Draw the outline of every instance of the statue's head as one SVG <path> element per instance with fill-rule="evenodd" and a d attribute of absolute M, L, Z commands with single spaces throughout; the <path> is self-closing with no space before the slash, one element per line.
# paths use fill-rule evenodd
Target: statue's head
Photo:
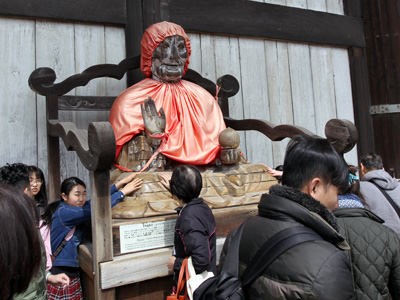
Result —
<path fill-rule="evenodd" d="M 141 42 L 142 49 L 141 58 L 141 71 L 148 77 L 152 77 L 157 80 L 165 82 L 174 82 L 180 79 L 186 72 L 188 67 L 191 50 L 190 45 L 190 41 L 182 27 L 176 24 L 168 22 L 161 22 L 152 25 L 146 29 Z"/>

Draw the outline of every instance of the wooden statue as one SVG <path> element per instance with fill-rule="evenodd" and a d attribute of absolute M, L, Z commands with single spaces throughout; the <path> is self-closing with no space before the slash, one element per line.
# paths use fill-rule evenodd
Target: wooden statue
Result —
<path fill-rule="evenodd" d="M 111 180 L 119 180 L 128 171 L 143 172 L 139 175 L 145 182 L 143 188 L 113 209 L 113 216 L 119 218 L 140 217 L 161 214 L 173 211 L 177 204 L 161 184 L 162 171 L 171 171 L 173 166 L 180 163 L 186 163 L 200 166 L 205 184 L 202 195 L 211 207 L 222 207 L 255 202 L 262 191 L 266 192 L 274 180 L 265 171 L 261 165 L 257 166 L 246 164 L 238 165 L 239 161 L 246 163 L 239 149 L 240 140 L 236 131 L 230 128 L 226 128 L 222 112 L 215 97 L 199 85 L 182 79 L 187 70 L 191 51 L 189 39 L 181 26 L 168 22 L 162 22 L 150 26 L 145 32 L 142 39 L 141 69 L 147 78 L 128 88 L 117 98 L 112 106 L 109 119 L 116 137 L 116 166 L 119 168 L 113 171 Z"/>
<path fill-rule="evenodd" d="M 123 170 L 140 171 L 149 160 L 154 170 L 165 170 L 167 158 L 177 162 L 198 165 L 204 165 L 215 162 L 219 155 L 223 164 L 234 164 L 240 161 L 240 151 L 238 151 L 238 134 L 230 129 L 225 133 L 225 125 L 222 112 L 215 98 L 203 88 L 196 84 L 182 79 L 187 70 L 191 49 L 189 40 L 183 29 L 178 25 L 166 21 L 151 25 L 145 32 L 142 41 L 141 70 L 148 77 L 124 91 L 115 101 L 110 112 L 110 121 L 116 137 L 116 147 L 117 165 Z M 218 140 L 222 132 L 223 138 Z M 126 152 L 120 156 L 121 151 Z"/>

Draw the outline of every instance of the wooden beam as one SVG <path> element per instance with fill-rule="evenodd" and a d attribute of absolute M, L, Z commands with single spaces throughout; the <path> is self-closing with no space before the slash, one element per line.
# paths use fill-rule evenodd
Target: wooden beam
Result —
<path fill-rule="evenodd" d="M 144 31 L 143 24 L 143 13 L 142 6 L 143 8 L 142 0 L 130 0 L 126 2 L 127 8 L 127 23 L 125 28 L 125 32 L 126 54 L 127 57 L 140 56 L 141 52 L 141 41 L 142 35 Z M 145 78 L 144 74 L 140 71 L 140 67 L 138 70 L 129 70 L 127 73 L 127 85 L 128 87 L 141 80 Z"/>
<path fill-rule="evenodd" d="M 112 234 L 110 194 L 109 188 L 110 178 L 109 171 L 91 171 L 90 174 L 92 195 L 91 208 L 92 236 L 94 284 L 95 290 L 95 300 L 102 300 L 115 299 L 115 290 L 113 289 L 104 290 L 101 284 L 100 263 L 108 261 L 112 261 L 113 257 L 112 238 Z"/>
<path fill-rule="evenodd" d="M 49 199 L 58 199 L 59 195 L 60 187 L 60 158 L 59 137 L 54 137 L 49 134 L 50 130 L 49 126 L 50 125 L 46 124 L 47 128 L 47 138 L 48 160 L 48 177 L 47 192 Z M 46 96 L 46 119 L 49 121 L 54 120 L 58 120 L 58 105 L 57 96 L 51 95 Z"/>
<path fill-rule="evenodd" d="M 364 47 L 365 43 L 363 31 L 362 19 L 351 16 L 345 16 L 322 12 L 251 1 L 235 0 L 157 0 L 143 1 L 143 15 L 145 28 L 150 24 L 157 21 L 158 14 L 156 2 L 160 8 L 160 21 L 166 20 L 182 25 L 187 31 L 206 32 L 215 34 L 249 36 L 264 38 L 344 46 L 353 46 Z"/>
<path fill-rule="evenodd" d="M 358 146 L 358 152 L 359 156 L 369 152 L 373 152 L 375 147 L 374 138 L 374 133 L 372 123 L 372 119 L 369 110 L 371 103 L 371 95 L 369 85 L 368 69 L 366 52 L 365 48 L 355 47 L 351 47 L 349 50 L 349 58 L 352 88 L 354 113 L 355 117 L 355 124 L 358 130 L 359 135 Z M 344 0 L 344 7 L 346 15 L 354 16 L 358 18 L 362 18 L 362 2 L 359 0 Z"/>
<path fill-rule="evenodd" d="M 109 24 L 125 25 L 127 21 L 126 15 L 126 0 L 115 0 L 111 1 L 107 0 L 60 0 L 56 1 L 48 0 L 15 0 L 11 1 L 0 1 L 0 15 L 52 19 L 67 21 L 92 22 L 96 23 Z"/>
<path fill-rule="evenodd" d="M 164 248 L 146 251 L 115 257 L 113 261 L 105 262 L 100 264 L 101 278 L 101 284 L 102 288 L 112 288 L 137 282 L 140 282 L 151 279 L 170 275 L 167 265 L 169 257 L 172 255 L 172 247 Z M 218 264 L 220 255 L 225 239 L 226 238 L 217 238 L 216 244 L 217 264 Z"/>

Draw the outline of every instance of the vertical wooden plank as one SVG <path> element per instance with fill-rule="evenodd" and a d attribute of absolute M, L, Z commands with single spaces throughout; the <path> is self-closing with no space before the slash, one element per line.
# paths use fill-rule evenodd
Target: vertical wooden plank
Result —
<path fill-rule="evenodd" d="M 268 89 L 268 95 L 270 106 L 270 121 L 276 125 L 287 124 L 293 124 L 293 109 L 291 93 L 290 73 L 288 53 L 288 43 L 286 42 L 265 41 L 265 47 Z M 272 142 L 273 158 L 273 167 L 278 165 L 283 164 L 286 147 L 289 139 L 277 142 Z M 266 3 L 281 5 L 286 5 L 286 0 L 265 0 Z"/>
<path fill-rule="evenodd" d="M 105 59 L 104 26 L 98 25 L 87 25 L 75 24 L 75 66 L 76 72 L 80 72 L 93 65 L 105 63 Z M 86 86 L 76 88 L 76 95 L 91 96 L 97 96 L 105 95 L 106 80 L 105 78 L 101 78 L 90 81 Z M 76 123 L 78 128 L 87 129 L 90 122 L 100 121 L 104 121 L 108 120 L 108 112 L 101 112 L 87 111 L 85 112 L 76 112 Z M 87 183 L 89 182 L 89 171 L 78 161 L 77 176 Z"/>
<path fill-rule="evenodd" d="M 352 94 L 348 50 L 339 48 L 331 48 L 332 62 L 333 68 L 336 104 L 337 118 L 351 120 L 354 124 L 354 115 Z M 327 12 L 343 15 L 343 0 L 327 0 Z M 344 156 L 347 163 L 355 165 L 358 165 L 357 145 L 356 147 Z"/>
<path fill-rule="evenodd" d="M 0 74 L 0 133 L 2 140 L 0 144 L 0 165 L 7 163 L 22 162 L 28 164 L 37 164 L 36 96 L 30 89 L 27 81 L 30 74 L 35 67 L 35 38 L 34 34 L 35 26 L 35 22 L 30 20 L 4 18 L 0 18 L 0 64 L 2 71 Z"/>
<path fill-rule="evenodd" d="M 207 34 L 201 34 L 200 36 L 201 50 L 201 56 L 202 76 L 214 82 L 216 81 L 216 68 L 214 51 L 215 45 L 214 46 L 215 37 L 211 35 Z"/>
<path fill-rule="evenodd" d="M 265 58 L 264 40 L 244 38 L 239 38 L 240 61 L 241 75 L 241 82 L 244 118 L 253 118 L 266 120 L 270 120 L 267 76 Z M 248 131 L 245 134 L 247 159 L 252 163 L 263 163 L 269 165 L 273 165 L 272 148 L 271 141 L 258 132 Z M 259 0 L 256 2 L 264 2 L 264 0 Z"/>
<path fill-rule="evenodd" d="M 58 199 L 60 194 L 60 141 L 58 137 L 54 137 L 47 135 L 47 156 L 48 164 L 47 162 L 48 170 L 48 179 L 46 187 L 47 187 L 47 193 L 48 199 Z M 46 96 L 46 115 L 45 120 L 58 120 L 59 116 L 58 107 L 58 98 L 55 94 L 51 96 Z"/>
<path fill-rule="evenodd" d="M 142 0 L 132 0 L 126 1 L 127 13 L 127 24 L 125 28 L 126 52 L 126 57 L 131 57 L 135 56 L 140 55 L 141 50 L 141 46 L 140 44 L 143 32 L 144 32 L 143 24 L 144 20 L 143 11 L 143 4 Z M 145 76 L 138 70 L 133 71 L 129 71 L 127 75 L 127 85 L 129 86 L 141 80 Z"/>
<path fill-rule="evenodd" d="M 53 69 L 57 76 L 56 82 L 61 81 L 75 73 L 74 60 L 74 31 L 73 24 L 69 24 L 56 22 L 38 21 L 36 23 L 36 67 L 49 67 Z M 47 134 L 45 112 L 45 97 L 38 95 L 38 102 L 37 106 L 38 116 L 38 136 L 39 160 L 40 166 L 47 170 L 48 157 L 47 156 Z M 60 158 L 61 180 L 71 176 L 76 176 L 77 172 L 77 157 L 75 153 L 67 151 L 63 143 L 60 138 Z M 75 119 L 71 112 L 65 112 L 59 111 L 59 119 L 63 121 L 74 121 Z M 53 178 L 49 178 L 49 182 L 57 179 Z M 67 94 L 74 95 L 74 90 Z M 54 201 L 57 199 L 49 199 L 49 201 Z"/>
<path fill-rule="evenodd" d="M 92 229 L 93 265 L 93 270 L 95 274 L 94 282 L 95 288 L 95 300 L 115 300 L 115 289 L 102 290 L 100 284 L 100 262 L 111 261 L 113 258 L 112 235 L 112 222 L 110 198 L 110 193 L 109 189 L 110 181 L 109 171 L 90 171 L 90 184 L 92 189 L 91 216 Z"/>
<path fill-rule="evenodd" d="M 316 122 L 316 134 L 323 137 L 325 136 L 324 131 L 326 122 L 333 118 L 336 118 L 336 104 L 334 90 L 333 68 L 330 49 L 328 47 L 320 46 L 310 46 L 310 54 L 314 102 Z M 325 0 L 314 1 L 308 0 L 308 9 L 326 12 L 326 5 Z"/>
<path fill-rule="evenodd" d="M 214 42 L 215 50 L 215 54 L 216 76 L 218 78 L 224 75 L 228 74 L 234 76 L 238 80 L 240 85 L 240 89 L 238 93 L 233 97 L 229 99 L 229 114 L 231 118 L 238 119 L 244 119 L 243 106 L 243 101 L 241 85 L 240 81 L 241 77 L 240 63 L 239 46 L 238 38 L 234 37 L 229 37 L 217 36 Z M 246 149 L 246 143 L 245 134 L 243 131 L 239 131 L 240 139 L 240 148 L 243 153 L 247 158 Z"/>
<path fill-rule="evenodd" d="M 123 28 L 107 26 L 105 28 L 105 62 L 112 64 L 117 64 L 126 57 L 125 37 L 125 33 Z M 121 80 L 117 80 L 112 78 L 105 78 L 105 96 L 118 96 L 122 91 L 126 89 L 126 74 Z M 109 113 L 107 113 L 107 119 Z"/>
<path fill-rule="evenodd" d="M 253 118 L 266 120 L 270 119 L 268 95 L 267 76 L 265 59 L 264 42 L 263 40 L 241 38 L 239 41 L 240 54 L 241 76 L 243 100 L 244 118 Z M 273 165 L 272 154 L 272 148 L 271 141 L 258 132 L 248 131 L 246 135 L 247 157 L 250 162 L 255 163 L 264 163 L 268 165 Z"/>
<path fill-rule="evenodd" d="M 309 46 L 300 44 L 288 43 L 290 71 L 291 87 L 294 116 L 294 124 L 305 128 L 313 132 L 316 132 L 315 115 L 313 93 L 311 70 L 310 53 Z M 297 7 L 306 9 L 307 5 L 306 0 L 287 0 L 288 7 L 289 6 Z"/>
<path fill-rule="evenodd" d="M 365 49 L 361 48 L 351 47 L 349 50 L 349 58 L 351 79 L 352 85 L 353 103 L 355 119 L 355 123 L 358 129 L 359 135 L 358 150 L 359 154 L 363 154 L 374 151 L 375 146 L 372 123 L 372 119 L 369 113 L 369 108 L 371 104 L 371 97 L 369 85 L 368 70 L 367 59 Z M 346 15 L 357 17 L 362 17 L 361 4 L 361 0 L 343 0 L 343 5 Z"/>
<path fill-rule="evenodd" d="M 200 34 L 191 33 L 187 33 L 190 40 L 191 46 L 191 54 L 190 58 L 189 67 L 190 68 L 201 74 L 202 74 L 202 67 L 201 62 L 202 62 L 201 41 Z"/>

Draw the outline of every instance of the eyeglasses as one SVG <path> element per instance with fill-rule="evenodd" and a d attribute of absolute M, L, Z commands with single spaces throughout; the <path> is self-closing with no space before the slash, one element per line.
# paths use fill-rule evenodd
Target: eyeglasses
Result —
<path fill-rule="evenodd" d="M 30 178 L 29 180 L 30 184 L 42 184 L 42 180 L 39 178 Z"/>

